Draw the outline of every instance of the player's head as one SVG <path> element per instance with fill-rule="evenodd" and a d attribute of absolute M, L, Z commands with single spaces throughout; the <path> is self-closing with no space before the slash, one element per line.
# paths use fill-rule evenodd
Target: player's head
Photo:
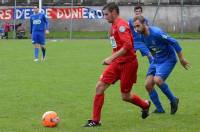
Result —
<path fill-rule="evenodd" d="M 142 7 L 141 6 L 138 6 L 134 7 L 134 12 L 135 16 L 140 16 L 142 13 Z"/>
<path fill-rule="evenodd" d="M 109 23 L 113 23 L 116 18 L 118 17 L 119 13 L 119 9 L 118 5 L 114 2 L 112 2 L 107 4 L 103 7 L 103 11 L 104 17 Z"/>
<path fill-rule="evenodd" d="M 145 26 L 146 28 L 145 24 L 146 26 L 145 21 L 145 20 L 143 16 L 139 15 L 141 16 L 135 16 L 134 19 L 134 27 L 136 31 L 140 33 L 144 33 L 145 31 Z"/>
<path fill-rule="evenodd" d="M 39 7 L 40 6 L 36 5 L 32 7 L 34 8 L 33 9 L 34 13 L 39 13 Z"/>

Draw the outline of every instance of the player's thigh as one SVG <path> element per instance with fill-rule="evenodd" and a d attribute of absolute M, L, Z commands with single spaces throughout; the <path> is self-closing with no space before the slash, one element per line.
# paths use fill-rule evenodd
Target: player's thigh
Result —
<path fill-rule="evenodd" d="M 154 76 L 155 76 L 156 70 L 156 64 L 155 63 L 151 63 L 149 66 L 149 67 L 147 71 L 146 77 L 151 75 Z"/>
<path fill-rule="evenodd" d="M 99 80 L 107 84 L 114 84 L 118 79 L 119 81 L 120 72 L 118 66 L 118 64 L 113 63 L 109 65 L 104 69 L 104 70 L 102 74 L 103 75 L 101 75 Z"/>
<path fill-rule="evenodd" d="M 37 35 L 38 34 L 34 33 L 32 35 L 32 44 L 37 44 Z"/>
<path fill-rule="evenodd" d="M 176 64 L 177 63 L 173 61 L 169 62 L 171 61 L 167 62 L 169 61 L 162 63 L 157 65 L 156 68 L 156 72 L 155 76 L 161 77 L 160 78 L 164 81 L 165 81 L 173 70 Z"/>
<path fill-rule="evenodd" d="M 137 77 L 138 63 L 136 59 L 135 61 L 126 63 L 121 65 L 120 67 L 121 71 L 120 78 L 120 83 L 121 91 L 122 93 L 126 93 L 130 92 L 134 83 L 136 83 L 137 79 Z"/>
<path fill-rule="evenodd" d="M 40 32 L 42 33 L 38 34 L 39 38 L 38 37 L 39 44 L 44 45 L 45 45 L 45 33 L 44 32 Z"/>

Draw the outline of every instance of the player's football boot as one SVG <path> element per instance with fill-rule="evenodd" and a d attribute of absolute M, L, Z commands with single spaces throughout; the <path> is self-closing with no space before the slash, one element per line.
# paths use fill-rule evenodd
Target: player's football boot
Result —
<path fill-rule="evenodd" d="M 39 60 L 37 58 L 33 60 L 36 62 Z"/>
<path fill-rule="evenodd" d="M 92 120 L 88 120 L 87 123 L 82 127 L 96 127 L 101 126 L 101 123 L 100 122 L 96 122 Z"/>
<path fill-rule="evenodd" d="M 178 109 L 178 107 L 179 99 L 177 98 L 172 102 L 170 103 L 171 107 L 171 113 L 172 115 L 176 113 Z"/>
<path fill-rule="evenodd" d="M 142 119 L 144 119 L 148 117 L 149 115 L 149 109 L 151 105 L 151 103 L 152 102 L 148 101 L 149 106 L 145 109 L 144 109 L 140 112 L 142 112 Z"/>
<path fill-rule="evenodd" d="M 159 111 L 156 109 L 151 113 L 160 114 L 164 114 L 165 113 L 164 109 L 163 111 Z"/>

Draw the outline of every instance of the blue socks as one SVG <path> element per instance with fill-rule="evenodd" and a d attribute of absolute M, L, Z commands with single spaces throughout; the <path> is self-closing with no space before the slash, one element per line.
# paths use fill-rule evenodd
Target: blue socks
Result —
<path fill-rule="evenodd" d="M 170 90 L 170 89 L 166 83 L 164 83 L 160 86 L 159 86 L 161 90 L 167 97 L 172 103 L 176 98 Z"/>
<path fill-rule="evenodd" d="M 153 89 L 149 94 L 150 98 L 154 104 L 158 112 L 163 112 L 164 110 L 161 104 L 157 93 L 155 89 Z"/>
<path fill-rule="evenodd" d="M 34 55 L 35 59 L 38 59 L 39 53 L 39 48 L 35 48 L 34 51 Z"/>

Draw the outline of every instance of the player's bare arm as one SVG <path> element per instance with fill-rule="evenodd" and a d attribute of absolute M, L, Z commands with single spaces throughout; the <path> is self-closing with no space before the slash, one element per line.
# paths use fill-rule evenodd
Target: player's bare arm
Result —
<path fill-rule="evenodd" d="M 121 56 L 127 52 L 127 50 L 123 48 L 121 48 L 121 49 L 110 56 L 104 59 L 103 61 L 103 65 L 108 65 L 112 63 L 112 61 L 120 56 Z"/>
<path fill-rule="evenodd" d="M 178 54 L 179 60 L 182 66 L 187 70 L 190 68 L 189 62 L 185 59 L 182 52 L 179 52 Z"/>

